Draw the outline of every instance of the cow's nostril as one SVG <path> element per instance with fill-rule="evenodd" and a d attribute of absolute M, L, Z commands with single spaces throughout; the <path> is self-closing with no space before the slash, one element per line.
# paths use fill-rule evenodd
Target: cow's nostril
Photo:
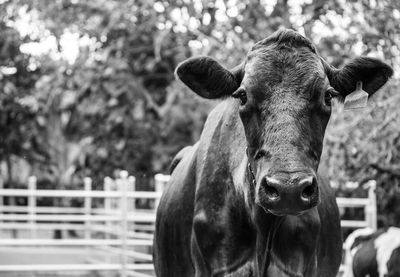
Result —
<path fill-rule="evenodd" d="M 312 176 L 310 176 L 300 181 L 300 185 L 302 185 L 303 189 L 301 193 L 301 197 L 303 201 L 309 201 L 314 197 L 317 192 L 317 184 L 315 178 Z"/>
<path fill-rule="evenodd" d="M 302 197 L 305 199 L 309 199 L 310 198 L 314 195 L 315 191 L 315 187 L 312 183 L 311 185 L 306 186 L 303 191 L 302 193 Z"/>
<path fill-rule="evenodd" d="M 266 185 L 265 188 L 265 192 L 267 196 L 270 200 L 277 200 L 279 197 L 279 193 L 277 189 L 272 186 L 268 185 Z"/>

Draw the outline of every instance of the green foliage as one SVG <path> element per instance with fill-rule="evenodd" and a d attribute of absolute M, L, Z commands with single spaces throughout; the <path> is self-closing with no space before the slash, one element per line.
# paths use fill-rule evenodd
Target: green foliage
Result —
<path fill-rule="evenodd" d="M 100 181 L 105 175 L 112 175 L 115 169 L 122 168 L 137 176 L 141 185 L 156 172 L 166 172 L 171 159 L 179 149 L 197 140 L 208 111 L 215 103 L 198 98 L 174 78 L 174 69 L 179 62 L 192 55 L 211 55 L 230 68 L 237 65 L 254 42 L 265 37 L 281 27 L 295 28 L 314 41 L 320 54 L 333 65 L 340 66 L 354 56 L 361 54 L 379 57 L 398 67 L 400 63 L 400 6 L 397 1 L 332 1 L 310 0 L 304 2 L 284 0 L 271 1 L 263 0 L 196 1 L 136 0 L 125 1 L 99 0 L 80 1 L 76 0 L 44 1 L 14 0 L 0 3 L 0 160 L 9 162 L 12 155 L 26 159 L 31 166 L 31 173 L 58 186 L 80 185 L 80 175 L 93 175 Z M 370 106 L 364 111 L 347 112 L 337 104 L 326 137 L 326 147 L 322 164 L 331 179 L 341 183 L 350 180 L 363 182 L 371 178 L 378 180 L 380 210 L 383 211 L 390 197 L 398 192 L 400 179 L 399 102 L 397 78 L 374 97 Z M 80 48 L 68 47 L 72 43 Z"/>

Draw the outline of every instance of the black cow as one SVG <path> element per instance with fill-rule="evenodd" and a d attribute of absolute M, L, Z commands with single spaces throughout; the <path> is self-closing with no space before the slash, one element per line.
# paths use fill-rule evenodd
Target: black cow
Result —
<path fill-rule="evenodd" d="M 177 67 L 175 75 L 197 94 L 205 98 L 222 100 L 208 117 L 199 141 L 185 152 L 176 166 L 158 207 L 154 243 L 154 260 L 156 273 L 158 277 L 191 276 L 313 276 L 330 277 L 336 275 L 341 259 L 342 244 L 338 208 L 331 188 L 317 173 L 325 131 L 331 112 L 331 102 L 333 98 L 342 99 L 355 90 L 357 82 L 361 81 L 366 92 L 372 94 L 385 84 L 393 70 L 384 63 L 375 59 L 364 57 L 356 58 L 339 70 L 332 67 L 319 57 L 312 43 L 306 38 L 291 30 L 281 30 L 254 45 L 240 65 L 231 70 L 226 69 L 210 57 L 197 57 L 186 60 Z"/>
<path fill-rule="evenodd" d="M 360 229 L 349 235 L 345 242 L 346 252 L 346 267 L 343 277 L 400 277 L 400 228 L 391 227 L 387 229 L 384 229 L 373 232 L 369 229 Z"/>

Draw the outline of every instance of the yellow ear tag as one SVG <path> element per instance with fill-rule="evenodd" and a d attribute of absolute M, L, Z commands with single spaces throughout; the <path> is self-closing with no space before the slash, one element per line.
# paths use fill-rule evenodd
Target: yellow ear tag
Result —
<path fill-rule="evenodd" d="M 356 85 L 356 90 L 346 96 L 344 102 L 344 108 L 345 110 L 352 109 L 359 109 L 367 107 L 368 93 L 363 90 L 362 87 L 362 83 L 360 80 Z"/>

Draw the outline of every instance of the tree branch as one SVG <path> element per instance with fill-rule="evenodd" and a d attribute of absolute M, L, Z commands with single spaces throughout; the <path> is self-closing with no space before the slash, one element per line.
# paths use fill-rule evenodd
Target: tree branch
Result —
<path fill-rule="evenodd" d="M 377 163 L 372 163 L 371 162 L 370 167 L 384 173 L 388 173 L 397 177 L 400 177 L 400 165 L 399 167 L 388 165 L 380 165 Z"/>
<path fill-rule="evenodd" d="M 165 103 L 162 105 L 158 105 L 151 96 L 149 92 L 141 83 L 141 81 L 137 82 L 133 82 L 135 83 L 130 82 L 129 85 L 132 89 L 137 91 L 140 92 L 145 99 L 146 100 L 146 104 L 148 108 L 149 109 L 155 113 L 158 118 L 163 118 L 173 104 L 178 94 L 175 90 L 171 89 L 171 90 L 167 89 L 167 95 Z"/>

